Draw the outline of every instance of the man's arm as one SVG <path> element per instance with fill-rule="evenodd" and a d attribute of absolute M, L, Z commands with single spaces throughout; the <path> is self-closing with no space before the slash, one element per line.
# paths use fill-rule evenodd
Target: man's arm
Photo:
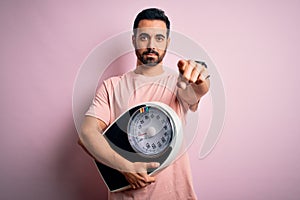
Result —
<path fill-rule="evenodd" d="M 196 63 L 195 61 L 189 60 L 181 60 L 177 63 L 180 75 L 178 82 L 178 98 L 185 102 L 189 105 L 189 109 L 193 111 L 196 111 L 198 107 L 198 104 L 201 98 L 208 92 L 210 85 L 209 75 L 207 70 L 205 64 Z"/>
<path fill-rule="evenodd" d="M 147 168 L 154 168 L 158 167 L 159 163 L 147 163 L 137 162 L 133 163 L 127 160 L 114 151 L 101 133 L 107 128 L 107 125 L 102 121 L 94 117 L 86 116 L 82 125 L 81 130 L 79 136 L 81 142 L 88 152 L 97 160 L 102 163 L 123 173 L 125 177 L 128 181 L 133 189 L 144 187 L 150 183 L 155 181 L 155 178 L 147 175 Z"/>

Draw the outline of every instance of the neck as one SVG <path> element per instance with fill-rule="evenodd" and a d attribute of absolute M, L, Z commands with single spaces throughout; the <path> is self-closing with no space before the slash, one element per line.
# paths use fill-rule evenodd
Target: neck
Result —
<path fill-rule="evenodd" d="M 162 63 L 160 63 L 154 66 L 147 66 L 142 64 L 138 62 L 137 61 L 137 65 L 135 71 L 134 71 L 135 73 L 147 76 L 156 76 L 162 74 L 164 72 L 163 68 Z"/>

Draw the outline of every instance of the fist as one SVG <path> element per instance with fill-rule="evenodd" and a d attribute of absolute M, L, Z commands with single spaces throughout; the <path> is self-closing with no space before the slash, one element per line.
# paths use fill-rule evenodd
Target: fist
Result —
<path fill-rule="evenodd" d="M 186 88 L 188 84 L 193 83 L 197 85 L 199 85 L 204 82 L 210 77 L 208 73 L 206 64 L 203 62 L 196 61 L 190 60 L 179 60 L 179 62 L 177 63 L 180 74 L 179 80 L 178 81 L 177 86 L 183 89 L 185 89 Z"/>

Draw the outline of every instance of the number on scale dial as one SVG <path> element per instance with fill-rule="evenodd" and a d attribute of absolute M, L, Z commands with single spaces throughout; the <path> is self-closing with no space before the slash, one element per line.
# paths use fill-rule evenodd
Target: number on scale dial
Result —
<path fill-rule="evenodd" d="M 167 114 L 160 109 L 152 106 L 145 106 L 135 112 L 132 117 L 128 125 L 128 130 L 127 130 L 129 142 L 133 149 L 137 152 L 147 157 L 153 157 L 158 156 L 165 152 L 169 146 L 171 142 L 174 131 L 170 119 Z"/>

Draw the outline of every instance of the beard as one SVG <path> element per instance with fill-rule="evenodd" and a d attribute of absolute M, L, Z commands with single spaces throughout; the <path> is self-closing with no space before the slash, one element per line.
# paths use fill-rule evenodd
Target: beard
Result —
<path fill-rule="evenodd" d="M 144 65 L 149 66 L 155 66 L 160 63 L 161 63 L 166 53 L 166 48 L 164 51 L 160 56 L 157 51 L 151 50 L 153 49 L 148 48 L 147 51 L 142 52 L 144 53 L 140 53 L 136 48 L 135 51 L 136 55 L 139 61 L 141 61 Z M 147 57 L 148 54 L 154 54 L 157 56 L 155 57 Z"/>

